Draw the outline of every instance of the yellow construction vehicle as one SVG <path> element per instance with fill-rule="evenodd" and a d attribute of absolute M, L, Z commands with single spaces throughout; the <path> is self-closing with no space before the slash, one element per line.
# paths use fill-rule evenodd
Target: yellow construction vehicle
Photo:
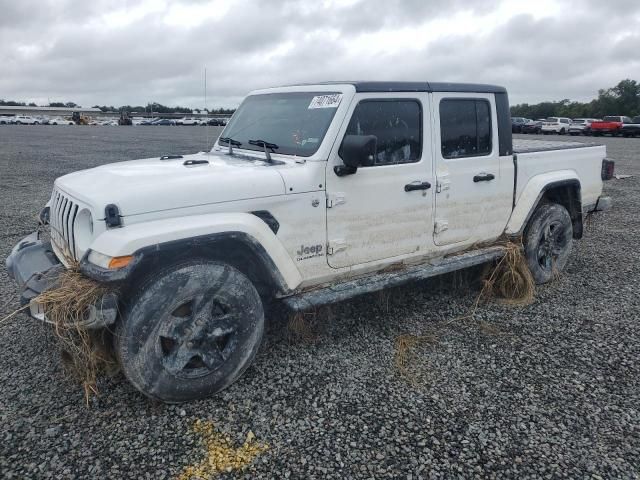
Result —
<path fill-rule="evenodd" d="M 76 124 L 77 125 L 88 125 L 90 121 L 90 118 L 83 115 L 79 112 L 78 113 L 77 111 L 72 113 L 72 119 Z"/>

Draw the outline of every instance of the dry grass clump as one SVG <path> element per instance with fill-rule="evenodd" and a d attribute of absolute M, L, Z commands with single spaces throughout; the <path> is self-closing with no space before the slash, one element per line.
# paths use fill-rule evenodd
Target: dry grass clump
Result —
<path fill-rule="evenodd" d="M 316 341 L 319 335 L 316 326 L 317 313 L 315 311 L 311 312 L 297 312 L 290 314 L 287 327 L 288 329 L 289 339 L 293 341 L 302 341 L 308 343 L 312 343 Z"/>
<path fill-rule="evenodd" d="M 312 311 L 291 313 L 289 316 L 287 328 L 288 328 L 289 341 L 301 341 L 307 343 L 313 343 L 317 341 L 320 335 L 320 313 L 317 309 Z"/>
<path fill-rule="evenodd" d="M 394 353 L 394 366 L 401 376 L 412 383 L 417 383 L 415 368 L 417 357 L 417 349 L 428 344 L 433 344 L 437 342 L 437 338 L 432 335 L 424 335 L 402 334 L 395 338 Z"/>
<path fill-rule="evenodd" d="M 72 267 L 61 272 L 54 286 L 38 296 L 36 301 L 42 305 L 47 322 L 52 324 L 57 342 L 62 352 L 63 363 L 72 376 L 81 383 L 88 403 L 91 395 L 98 393 L 96 383 L 98 375 L 102 373 L 113 374 L 118 370 L 118 364 L 113 355 L 111 347 L 111 333 L 104 330 L 87 330 L 82 325 L 93 305 L 110 291 L 109 288 L 83 275 L 73 264 Z"/>
<path fill-rule="evenodd" d="M 476 303 L 476 307 L 481 299 L 497 298 L 501 301 L 513 305 L 528 305 L 533 301 L 535 293 L 535 282 L 527 264 L 521 244 L 512 242 L 508 242 L 504 245 L 505 251 L 505 255 L 499 261 L 484 281 L 483 287 Z"/>
<path fill-rule="evenodd" d="M 199 464 L 187 466 L 178 479 L 182 480 L 199 479 L 208 479 L 218 474 L 243 469 L 250 465 L 257 456 L 270 448 L 267 444 L 256 443 L 254 434 L 249 430 L 245 442 L 238 448 L 234 447 L 232 441 L 227 437 L 216 431 L 212 422 L 198 420 L 194 423 L 193 431 L 201 436 L 206 450 L 206 456 Z"/>

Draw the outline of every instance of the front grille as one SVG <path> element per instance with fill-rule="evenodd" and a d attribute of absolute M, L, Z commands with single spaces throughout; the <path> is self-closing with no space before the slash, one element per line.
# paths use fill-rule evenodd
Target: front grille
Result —
<path fill-rule="evenodd" d="M 76 246 L 74 234 L 74 223 L 79 210 L 79 206 L 67 196 L 59 191 L 54 190 L 51 200 L 50 213 L 51 239 L 57 249 L 67 258 L 73 260 L 77 260 L 76 251 Z"/>

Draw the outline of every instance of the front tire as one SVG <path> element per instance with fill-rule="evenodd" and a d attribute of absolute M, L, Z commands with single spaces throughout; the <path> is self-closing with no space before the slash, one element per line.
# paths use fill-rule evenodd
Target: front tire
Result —
<path fill-rule="evenodd" d="M 536 284 L 542 284 L 550 282 L 556 273 L 561 272 L 565 266 L 572 248 L 573 228 L 569 212 L 561 205 L 553 203 L 547 203 L 537 207 L 525 230 L 524 239 L 525 256 L 529 267 Z"/>
<path fill-rule="evenodd" d="M 264 331 L 264 310 L 259 294 L 249 279 L 232 266 L 217 262 L 201 262 L 178 265 L 155 276 L 140 289 L 140 294 L 132 301 L 128 310 L 116 328 L 116 351 L 125 375 L 136 388 L 149 397 L 168 403 L 178 403 L 210 396 L 224 389 L 241 376 L 256 355 Z"/>

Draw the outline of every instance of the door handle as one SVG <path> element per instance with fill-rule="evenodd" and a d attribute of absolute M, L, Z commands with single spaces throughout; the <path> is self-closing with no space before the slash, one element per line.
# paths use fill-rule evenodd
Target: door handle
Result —
<path fill-rule="evenodd" d="M 490 181 L 496 178 L 495 177 L 494 175 L 490 173 L 480 173 L 482 174 L 475 175 L 473 178 L 474 183 L 480 182 L 483 181 Z"/>
<path fill-rule="evenodd" d="M 428 182 L 423 182 L 419 183 L 415 182 L 417 183 L 412 183 L 405 185 L 404 189 L 406 193 L 407 192 L 418 190 L 426 190 L 430 188 L 431 188 L 431 184 Z"/>

